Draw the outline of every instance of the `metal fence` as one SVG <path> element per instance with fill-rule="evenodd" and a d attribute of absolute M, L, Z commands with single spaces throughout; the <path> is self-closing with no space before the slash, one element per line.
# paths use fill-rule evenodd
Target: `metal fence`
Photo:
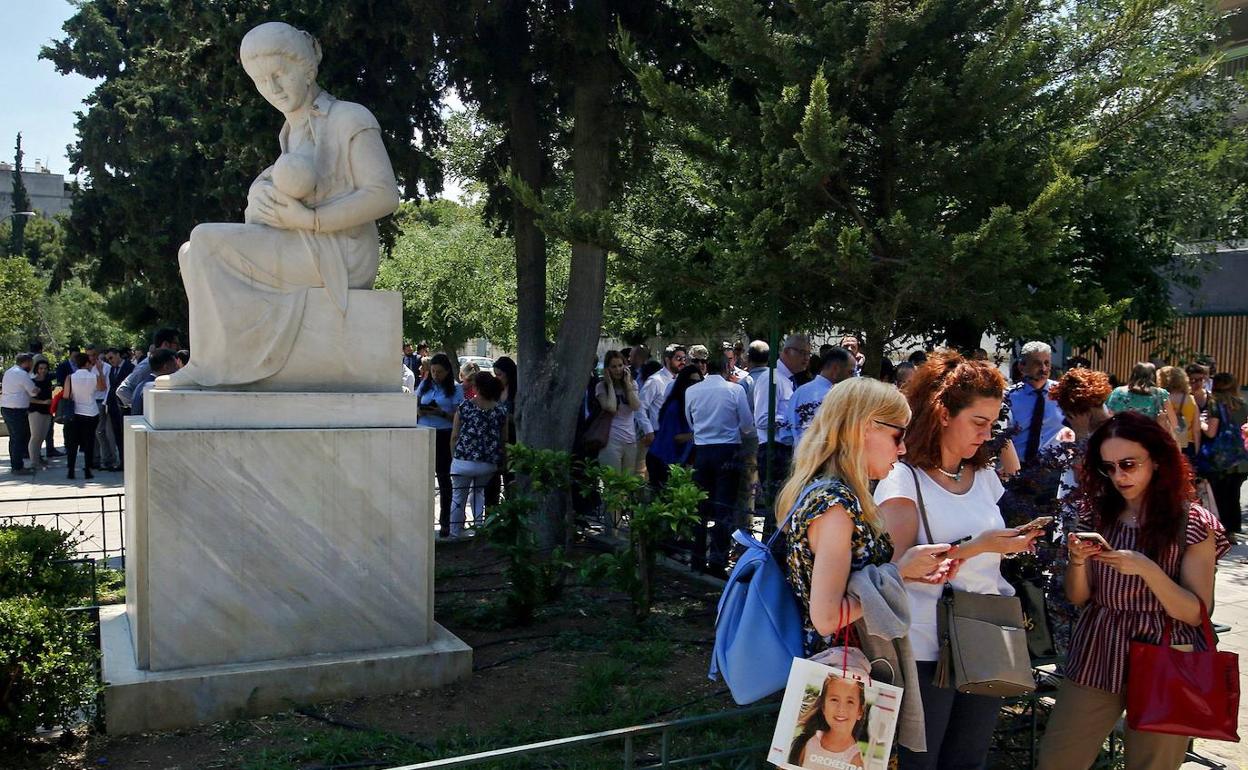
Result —
<path fill-rule="evenodd" d="M 496 763 L 500 766 L 515 767 L 520 758 L 531 759 L 545 754 L 546 762 L 535 766 L 568 767 L 568 757 L 577 750 L 602 744 L 617 743 L 623 747 L 619 765 L 626 770 L 645 768 L 706 767 L 711 763 L 739 769 L 763 767 L 768 744 L 755 742 L 709 751 L 683 756 L 676 746 L 683 734 L 707 730 L 729 722 L 775 714 L 779 709 L 778 702 L 710 714 L 640 725 L 483 752 L 398 767 L 390 770 L 427 770 L 470 767 Z M 594 766 L 602 767 L 599 761 Z"/>
<path fill-rule="evenodd" d="M 125 493 L 107 493 L 98 495 L 47 497 L 0 501 L 0 526 L 25 524 L 38 525 L 70 533 L 73 539 L 76 554 L 81 558 L 88 558 L 106 562 L 108 566 L 119 567 L 124 565 L 125 551 Z"/>

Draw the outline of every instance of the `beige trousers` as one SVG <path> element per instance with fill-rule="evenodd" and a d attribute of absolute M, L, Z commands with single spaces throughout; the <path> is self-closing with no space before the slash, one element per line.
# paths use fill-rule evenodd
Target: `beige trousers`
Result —
<path fill-rule="evenodd" d="M 1109 692 L 1076 684 L 1064 679 L 1056 695 L 1056 703 L 1047 725 L 1039 751 L 1038 770 L 1087 770 L 1095 760 L 1104 742 L 1126 708 L 1126 694 Z M 1131 730 L 1128 726 L 1125 731 L 1125 754 L 1127 770 L 1177 770 L 1184 760 L 1189 737 Z"/>

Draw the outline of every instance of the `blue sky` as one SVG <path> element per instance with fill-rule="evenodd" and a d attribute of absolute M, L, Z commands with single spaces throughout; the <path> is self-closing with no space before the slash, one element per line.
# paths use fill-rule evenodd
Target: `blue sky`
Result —
<path fill-rule="evenodd" d="M 36 158 L 47 165 L 52 172 L 68 175 L 69 163 L 66 157 L 66 146 L 76 140 L 74 111 L 83 110 L 82 101 L 93 88 L 92 81 L 77 75 L 65 76 L 57 73 L 51 62 L 38 59 L 39 48 L 54 39 L 63 37 L 61 26 L 74 10 L 66 0 L 0 0 L 0 105 L 0 160 L 12 163 L 15 134 L 22 131 L 25 168 L 34 168 Z"/>

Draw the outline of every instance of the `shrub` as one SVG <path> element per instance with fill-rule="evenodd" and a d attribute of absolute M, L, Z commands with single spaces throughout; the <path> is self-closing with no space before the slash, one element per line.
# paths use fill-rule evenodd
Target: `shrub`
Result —
<path fill-rule="evenodd" d="M 90 592 L 90 581 L 85 572 L 61 563 L 75 557 L 73 542 L 69 533 L 36 525 L 0 526 L 0 599 L 16 597 L 35 597 L 43 600 L 51 606 L 62 607 L 77 603 L 82 597 Z"/>
<path fill-rule="evenodd" d="M 94 648 L 88 619 L 81 615 L 71 615 L 35 597 L 0 598 L 0 744 L 11 745 L 34 733 L 38 728 L 72 723 L 82 709 L 93 702 L 98 691 L 96 670 L 98 651 Z"/>
<path fill-rule="evenodd" d="M 603 554 L 588 562 L 583 571 L 587 578 L 610 581 L 630 595 L 635 621 L 642 622 L 649 616 L 654 594 L 654 577 L 659 549 L 663 541 L 689 537 L 700 520 L 697 511 L 698 505 L 707 495 L 693 483 L 691 471 L 680 466 L 671 466 L 669 479 L 664 487 L 652 498 L 644 481 L 636 475 L 603 466 L 594 466 L 590 471 L 591 478 L 602 480 L 602 497 L 605 509 L 616 521 L 627 517 L 629 538 L 627 546 L 614 554 Z"/>

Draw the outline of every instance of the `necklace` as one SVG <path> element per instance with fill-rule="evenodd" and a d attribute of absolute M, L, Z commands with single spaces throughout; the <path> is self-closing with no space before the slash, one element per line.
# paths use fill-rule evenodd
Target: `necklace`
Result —
<path fill-rule="evenodd" d="M 960 481 L 964 470 L 965 460 L 959 462 L 956 472 L 950 472 L 943 469 L 944 468 L 936 465 L 936 469 L 943 475 L 956 482 Z"/>

